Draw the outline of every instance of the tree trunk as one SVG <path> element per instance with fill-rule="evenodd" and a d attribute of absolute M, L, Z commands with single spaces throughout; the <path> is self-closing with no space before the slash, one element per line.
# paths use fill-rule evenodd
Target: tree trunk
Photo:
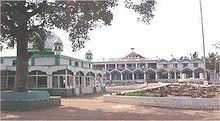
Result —
<path fill-rule="evenodd" d="M 28 37 L 26 36 L 26 32 L 21 32 L 19 36 L 18 34 L 17 45 L 17 52 L 16 69 L 16 78 L 14 90 L 17 91 L 21 92 L 26 91 L 27 91 L 28 72 L 28 63 L 29 57 L 27 49 L 28 47 L 28 43 L 27 39 Z"/>

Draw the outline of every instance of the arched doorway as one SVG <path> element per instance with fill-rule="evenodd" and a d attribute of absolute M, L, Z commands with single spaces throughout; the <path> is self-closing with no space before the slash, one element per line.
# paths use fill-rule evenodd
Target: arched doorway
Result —
<path fill-rule="evenodd" d="M 194 70 L 194 78 L 199 79 L 197 78 L 202 79 L 204 77 L 200 77 L 205 75 L 204 74 L 204 69 L 200 68 L 198 68 Z M 202 74 L 203 75 L 201 75 L 201 74 Z"/>
<path fill-rule="evenodd" d="M 79 88 L 79 95 L 82 94 L 82 89 L 84 85 L 83 86 L 84 78 L 84 73 L 82 71 L 78 71 L 77 73 L 76 71 L 75 78 L 75 82 L 76 88 Z"/>
<path fill-rule="evenodd" d="M 151 69 L 148 69 L 146 72 L 146 80 L 155 80 L 156 78 L 156 74 L 155 70 Z"/>
<path fill-rule="evenodd" d="M 130 71 L 126 70 L 122 72 L 123 78 L 123 80 L 132 80 L 132 72 Z"/>
<path fill-rule="evenodd" d="M 58 70 L 52 73 L 52 88 L 61 88 L 72 87 L 74 86 L 73 81 L 74 81 L 73 76 L 74 74 L 71 70 L 65 69 L 61 70 Z"/>
<path fill-rule="evenodd" d="M 186 68 L 183 70 L 182 69 L 182 73 L 186 76 L 183 78 L 188 78 L 186 79 L 191 78 L 192 78 L 192 73 L 194 72 L 190 69 Z"/>
<path fill-rule="evenodd" d="M 94 84 L 95 78 L 95 73 L 91 72 L 87 72 L 86 75 L 85 79 L 86 81 L 86 85 L 85 86 L 87 87 L 93 84 Z"/>
<path fill-rule="evenodd" d="M 112 80 L 121 80 L 121 73 L 119 71 L 115 70 L 111 72 L 111 76 Z"/>
<path fill-rule="evenodd" d="M 136 70 L 135 72 L 134 70 L 134 79 L 136 80 L 140 79 L 144 79 L 144 72 L 140 70 Z"/>
<path fill-rule="evenodd" d="M 38 70 L 34 70 L 30 72 L 29 71 L 29 76 L 28 87 L 31 88 L 47 88 L 47 84 L 48 86 L 47 81 L 47 76 L 46 72 L 45 72 Z"/>
<path fill-rule="evenodd" d="M 160 69 L 158 73 L 159 79 L 168 79 L 168 71 L 164 69 Z"/>

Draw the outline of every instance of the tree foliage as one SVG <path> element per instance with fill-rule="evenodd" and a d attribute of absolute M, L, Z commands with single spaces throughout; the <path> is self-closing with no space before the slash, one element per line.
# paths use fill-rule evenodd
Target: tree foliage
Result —
<path fill-rule="evenodd" d="M 69 38 L 72 43 L 72 47 L 73 51 L 83 48 L 86 40 L 89 40 L 89 35 L 88 33 L 98 25 L 102 24 L 106 25 L 110 25 L 113 18 L 113 15 L 111 11 L 111 8 L 117 5 L 117 0 L 103 1 L 96 0 L 92 1 L 84 1 L 68 0 L 64 1 L 56 0 L 34 0 L 12 1 L 1 1 L 1 24 L 0 45 L 2 50 L 2 45 L 6 44 L 8 47 L 12 47 L 17 46 L 16 82 L 15 91 L 27 91 L 26 87 L 28 78 L 28 61 L 32 54 L 27 51 L 29 41 L 30 42 L 34 42 L 37 47 L 35 48 L 42 50 L 44 46 L 43 45 L 45 38 L 46 38 L 45 29 L 49 29 L 58 28 L 64 30 L 69 33 Z M 142 17 L 142 21 L 149 23 L 149 22 L 153 16 L 152 12 L 154 9 L 155 0 L 142 0 L 139 5 L 134 4 L 126 0 L 127 1 L 127 5 L 130 4 L 130 8 L 134 10 L 139 13 Z"/>
<path fill-rule="evenodd" d="M 191 59 L 199 58 L 197 57 L 199 56 L 198 52 L 194 51 L 196 52 L 190 53 Z"/>
<path fill-rule="evenodd" d="M 209 53 L 207 58 L 206 59 L 206 68 L 209 70 L 216 70 L 216 72 L 219 72 L 219 66 L 220 58 L 218 54 L 216 53 Z"/>
<path fill-rule="evenodd" d="M 101 24 L 110 25 L 112 18 L 113 20 L 113 15 L 110 10 L 110 8 L 116 6 L 116 1 L 55 1 L 49 2 L 45 0 L 31 0 L 29 1 L 2 1 L 1 4 L 1 43 L 7 43 L 8 47 L 13 47 L 18 39 L 17 31 L 26 31 L 26 34 L 31 38 L 34 34 L 32 33 L 38 33 L 39 29 L 46 28 L 51 29 L 55 27 L 62 29 L 69 32 L 70 39 L 72 42 L 73 52 L 80 48 L 84 47 L 84 41 L 89 39 L 88 34 L 89 31 L 95 28 L 97 24 Z"/>
<path fill-rule="evenodd" d="M 149 24 L 152 19 L 154 16 L 153 12 L 155 9 L 156 0 L 138 0 L 140 1 L 136 0 L 137 1 L 131 0 L 125 0 L 125 7 L 131 9 L 132 9 L 140 15 L 140 17 L 138 17 L 138 20 L 145 23 Z"/>
<path fill-rule="evenodd" d="M 84 47 L 85 40 L 89 39 L 88 32 L 93 29 L 99 24 L 110 25 L 113 18 L 113 15 L 110 9 L 111 8 L 117 5 L 117 0 L 103 1 L 70 1 L 50 0 L 51 2 L 46 1 L 48 0 L 27 0 L 25 1 L 1 1 L 1 35 L 0 44 L 6 43 L 8 47 L 14 47 L 17 40 L 17 31 L 25 31 L 29 38 L 31 38 L 43 28 L 52 29 L 55 27 L 65 30 L 69 33 L 70 40 L 72 43 L 73 52 Z M 135 0 L 131 1 L 132 0 L 125 0 L 125 6 L 130 9 L 132 9 L 136 12 L 140 14 L 139 20 L 148 23 L 154 17 L 153 12 L 155 8 L 155 4 L 156 4 L 155 0 L 141 0 L 135 4 Z"/>

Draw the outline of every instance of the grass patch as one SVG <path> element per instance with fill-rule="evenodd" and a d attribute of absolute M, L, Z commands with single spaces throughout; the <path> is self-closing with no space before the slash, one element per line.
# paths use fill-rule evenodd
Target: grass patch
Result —
<path fill-rule="evenodd" d="M 145 93 L 143 91 L 139 91 L 137 92 L 130 92 L 125 95 L 129 96 L 145 96 Z"/>
<path fill-rule="evenodd" d="M 139 91 L 135 92 L 130 92 L 124 95 L 129 96 L 141 96 L 154 97 L 162 97 L 162 95 L 158 93 L 146 92 L 142 91 Z"/>

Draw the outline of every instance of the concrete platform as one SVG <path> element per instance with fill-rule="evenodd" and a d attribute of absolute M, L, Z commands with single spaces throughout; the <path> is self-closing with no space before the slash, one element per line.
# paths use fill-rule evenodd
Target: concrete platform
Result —
<path fill-rule="evenodd" d="M 220 110 L 220 99 L 218 98 L 199 98 L 181 97 L 154 97 L 136 96 L 124 96 L 110 95 L 106 95 L 104 96 L 103 97 L 103 101 L 106 102 L 116 103 L 129 104 L 140 105 L 145 106 L 149 106 L 167 108 L 186 109 L 205 110 Z"/>
<path fill-rule="evenodd" d="M 56 106 L 60 106 L 61 104 L 61 98 L 59 97 L 50 97 L 49 93 L 46 91 L 34 91 L 22 92 L 6 91 L 2 91 L 1 94 L 1 111 L 25 111 L 37 109 L 52 107 Z"/>

